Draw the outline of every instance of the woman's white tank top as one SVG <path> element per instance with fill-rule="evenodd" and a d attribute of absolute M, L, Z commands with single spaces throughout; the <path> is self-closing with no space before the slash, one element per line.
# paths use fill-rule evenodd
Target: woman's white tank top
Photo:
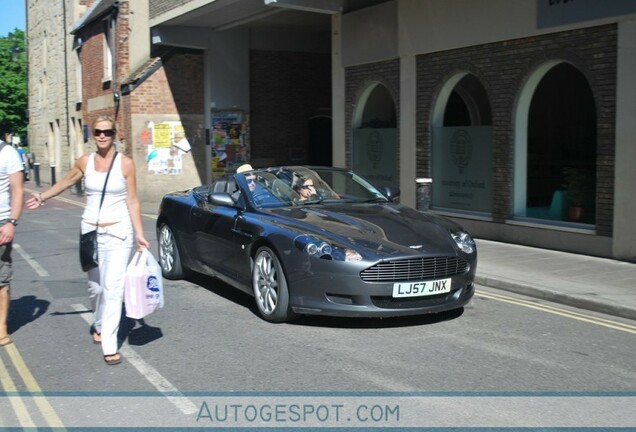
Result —
<path fill-rule="evenodd" d="M 127 191 L 126 180 L 122 171 L 122 157 L 120 153 L 116 153 L 116 158 L 113 164 L 104 195 L 104 200 L 100 211 L 100 200 L 107 173 L 95 171 L 95 153 L 91 153 L 88 159 L 84 179 L 86 194 L 86 207 L 82 216 L 83 221 L 93 224 L 97 222 L 101 223 L 114 223 L 130 219 L 129 211 L 126 203 Z"/>

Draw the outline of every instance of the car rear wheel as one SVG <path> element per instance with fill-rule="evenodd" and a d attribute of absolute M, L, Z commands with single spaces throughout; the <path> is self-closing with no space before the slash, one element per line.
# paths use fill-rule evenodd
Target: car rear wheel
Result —
<path fill-rule="evenodd" d="M 256 253 L 252 275 L 252 282 L 256 305 L 259 313 L 264 320 L 271 322 L 283 322 L 288 321 L 294 317 L 294 315 L 289 306 L 289 292 L 285 277 L 279 260 L 276 254 L 268 247 L 260 247 Z"/>
<path fill-rule="evenodd" d="M 168 224 L 162 224 L 160 228 L 159 239 L 159 261 L 162 271 L 163 277 L 173 280 L 183 278 L 186 274 L 181 263 L 179 252 L 175 237 L 172 230 Z"/>

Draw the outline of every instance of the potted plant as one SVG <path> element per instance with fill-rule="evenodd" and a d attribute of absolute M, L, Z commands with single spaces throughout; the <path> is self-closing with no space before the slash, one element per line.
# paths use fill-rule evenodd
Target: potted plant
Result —
<path fill-rule="evenodd" d="M 591 200 L 594 187 L 594 182 L 592 173 L 589 169 L 574 167 L 566 167 L 563 171 L 564 178 L 563 187 L 566 191 L 566 195 L 569 208 L 568 214 L 571 221 L 580 221 L 584 216 L 584 209 Z"/>

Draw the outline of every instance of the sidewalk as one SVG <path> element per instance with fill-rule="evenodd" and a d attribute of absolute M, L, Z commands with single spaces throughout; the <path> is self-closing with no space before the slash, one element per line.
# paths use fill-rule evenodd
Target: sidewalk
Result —
<path fill-rule="evenodd" d="M 478 257 L 476 284 L 504 290 L 571 306 L 625 318 L 636 320 L 636 264 L 602 258 L 477 239 Z M 153 217 L 157 215 L 158 208 L 158 204 L 142 204 L 142 214 L 147 217 Z M 60 195 L 63 199 L 84 202 L 84 197 L 79 197 L 69 190 Z M 33 185 L 25 185 L 27 195 L 36 189 Z"/>
<path fill-rule="evenodd" d="M 477 240 L 478 258 L 476 284 L 501 289 L 580 308 L 636 320 L 636 264 L 601 258 L 478 239 Z"/>

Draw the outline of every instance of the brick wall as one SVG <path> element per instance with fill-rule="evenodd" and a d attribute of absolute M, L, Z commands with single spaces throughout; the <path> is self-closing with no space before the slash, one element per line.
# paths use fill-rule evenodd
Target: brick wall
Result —
<path fill-rule="evenodd" d="M 116 19 L 114 40 L 111 44 L 112 49 L 112 55 L 115 59 L 111 80 L 105 80 L 104 73 L 105 54 L 104 49 L 106 35 L 108 30 L 104 21 L 96 21 L 89 24 L 79 35 L 84 42 L 80 52 L 80 60 L 82 64 L 82 77 L 83 93 L 82 112 L 85 122 L 90 126 L 97 116 L 107 114 L 115 117 L 118 129 L 118 138 L 124 145 L 124 149 L 127 154 L 131 151 L 127 142 L 121 109 L 114 102 L 114 92 L 129 73 L 129 65 L 128 2 L 122 1 Z M 101 97 L 106 101 L 113 96 L 113 103 L 103 103 L 103 108 L 91 109 L 89 101 Z"/>
<path fill-rule="evenodd" d="M 251 139 L 251 159 L 273 159 L 272 163 L 279 165 L 294 163 L 303 164 L 308 162 L 309 150 L 309 134 L 308 123 L 313 116 L 324 113 L 324 107 L 331 108 L 331 66 L 329 54 L 252 50 L 250 54 L 250 101 Z M 291 161 L 290 156 L 305 154 L 304 160 Z"/>
<path fill-rule="evenodd" d="M 171 191 L 193 187 L 204 182 L 206 178 L 204 116 L 204 97 L 203 54 L 188 51 L 173 53 L 162 59 L 162 65 L 128 95 L 124 97 L 123 103 L 124 111 L 123 117 L 127 123 L 128 139 L 132 146 L 132 153 L 137 169 L 138 184 L 140 200 L 151 203 L 157 203 L 164 194 Z M 158 123 L 167 121 L 172 122 L 181 122 L 185 129 L 186 136 L 193 149 L 182 157 L 183 169 L 180 174 L 169 174 L 159 175 L 150 171 L 147 164 L 148 148 L 142 141 L 142 134 L 149 122 Z"/>
<path fill-rule="evenodd" d="M 516 100 L 528 76 L 535 68 L 549 60 L 562 60 L 570 63 L 582 72 L 591 87 L 596 106 L 597 118 L 597 191 L 596 230 L 599 235 L 612 236 L 614 176 L 615 113 L 617 30 L 616 25 L 607 25 L 447 51 L 417 56 L 417 123 L 416 127 L 417 147 L 417 177 L 430 177 L 431 138 L 430 134 L 431 116 L 434 102 L 439 90 L 448 78 L 459 71 L 469 71 L 484 85 L 492 107 L 493 147 L 493 217 L 495 222 L 502 223 L 512 216 L 514 137 L 513 123 Z"/>
<path fill-rule="evenodd" d="M 206 177 L 203 106 L 203 56 L 201 52 L 189 50 L 172 50 L 162 59 L 161 66 L 149 76 L 145 77 L 132 92 L 122 95 L 119 103 L 113 102 L 113 92 L 130 79 L 128 32 L 128 2 L 121 2 L 116 24 L 116 57 L 117 70 L 113 80 L 103 81 L 103 46 L 106 28 L 101 22 L 92 23 L 81 33 L 84 43 L 81 54 L 83 73 L 84 118 L 88 124 L 99 115 L 106 114 L 115 116 L 118 130 L 119 150 L 132 157 L 136 165 L 139 195 L 142 202 L 157 203 L 166 192 L 201 184 Z M 182 156 L 183 169 L 179 173 L 158 174 L 150 170 L 147 161 L 149 149 L 147 144 L 142 142 L 142 132 L 148 130 L 149 123 L 180 122 L 185 128 L 186 136 L 192 147 L 191 151 Z M 99 108 L 89 108 L 90 100 L 97 100 Z"/>

